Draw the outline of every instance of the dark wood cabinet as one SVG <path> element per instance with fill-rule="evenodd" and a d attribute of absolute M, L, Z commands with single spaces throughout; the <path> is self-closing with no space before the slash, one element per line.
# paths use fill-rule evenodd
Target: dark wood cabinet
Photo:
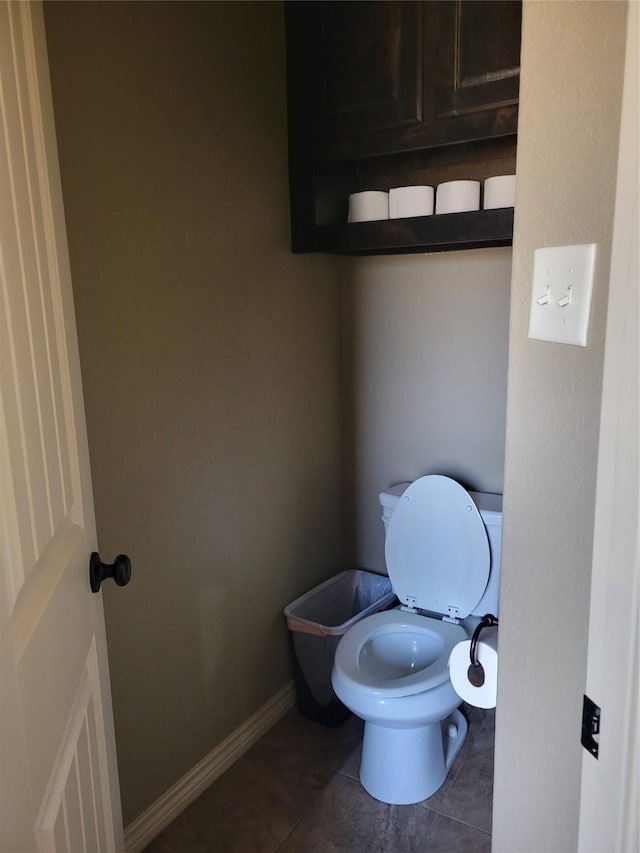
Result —
<path fill-rule="evenodd" d="M 432 184 L 459 178 L 483 179 L 491 174 L 514 173 L 519 67 L 521 3 L 510 0 L 432 0 L 425 2 L 373 0 L 313 2 L 285 2 L 286 13 L 292 251 L 343 251 L 353 244 L 353 229 L 348 239 L 338 238 L 346 223 L 349 194 L 364 189 L 384 189 L 414 183 Z M 368 223 L 368 229 L 397 234 L 399 225 Z"/>

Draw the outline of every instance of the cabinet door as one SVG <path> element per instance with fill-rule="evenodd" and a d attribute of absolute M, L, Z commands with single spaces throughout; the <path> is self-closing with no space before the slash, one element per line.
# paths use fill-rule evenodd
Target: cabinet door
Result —
<path fill-rule="evenodd" d="M 320 88 L 320 101 L 317 107 L 321 134 L 327 138 L 346 133 L 364 133 L 420 123 L 422 119 L 422 74 L 423 8 L 420 2 L 370 2 L 328 2 L 320 4 L 319 50 Z"/>
<path fill-rule="evenodd" d="M 435 92 L 435 117 L 441 142 L 465 140 L 515 132 L 515 112 L 513 108 L 518 100 L 520 61 L 520 39 L 522 4 L 519 0 L 454 0 L 437 4 L 438 59 Z"/>

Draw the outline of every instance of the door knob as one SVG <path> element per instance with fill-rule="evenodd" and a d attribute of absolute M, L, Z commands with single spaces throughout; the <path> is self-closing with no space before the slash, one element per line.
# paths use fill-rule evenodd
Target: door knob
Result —
<path fill-rule="evenodd" d="M 112 564 L 106 564 L 102 562 L 98 552 L 92 552 L 90 559 L 89 573 L 90 585 L 92 592 L 97 593 L 100 589 L 102 581 L 112 577 L 118 586 L 125 586 L 131 580 L 131 562 L 128 556 L 123 554 L 117 556 Z"/>

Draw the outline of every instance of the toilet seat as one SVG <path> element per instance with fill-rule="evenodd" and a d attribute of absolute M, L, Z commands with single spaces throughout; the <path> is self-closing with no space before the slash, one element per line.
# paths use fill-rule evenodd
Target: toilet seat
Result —
<path fill-rule="evenodd" d="M 335 654 L 335 667 L 343 683 L 350 688 L 370 693 L 380 699 L 400 698 L 427 691 L 449 681 L 448 660 L 454 646 L 468 637 L 462 626 L 414 613 L 394 609 L 369 616 L 357 623 L 342 637 Z M 412 663 L 421 668 L 411 673 Z M 411 649 L 407 659 L 407 648 Z M 410 660 L 413 651 L 414 661 Z"/>
<path fill-rule="evenodd" d="M 446 619 L 463 619 L 471 613 L 482 597 L 488 583 L 490 571 L 490 553 L 487 533 L 479 512 L 468 492 L 454 480 L 441 475 L 430 475 L 417 479 L 404 491 L 390 520 L 385 542 L 386 566 L 394 591 L 402 603 L 411 609 L 418 609 L 441 615 Z"/>

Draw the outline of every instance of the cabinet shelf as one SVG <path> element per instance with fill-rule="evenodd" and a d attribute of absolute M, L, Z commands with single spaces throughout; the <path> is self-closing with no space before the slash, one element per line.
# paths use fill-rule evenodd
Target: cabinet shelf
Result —
<path fill-rule="evenodd" d="M 514 214 L 513 208 L 499 209 L 368 222 L 321 226 L 316 229 L 318 250 L 329 253 L 352 255 L 400 254 L 407 253 L 429 253 L 479 248 L 510 246 L 512 242 Z"/>

